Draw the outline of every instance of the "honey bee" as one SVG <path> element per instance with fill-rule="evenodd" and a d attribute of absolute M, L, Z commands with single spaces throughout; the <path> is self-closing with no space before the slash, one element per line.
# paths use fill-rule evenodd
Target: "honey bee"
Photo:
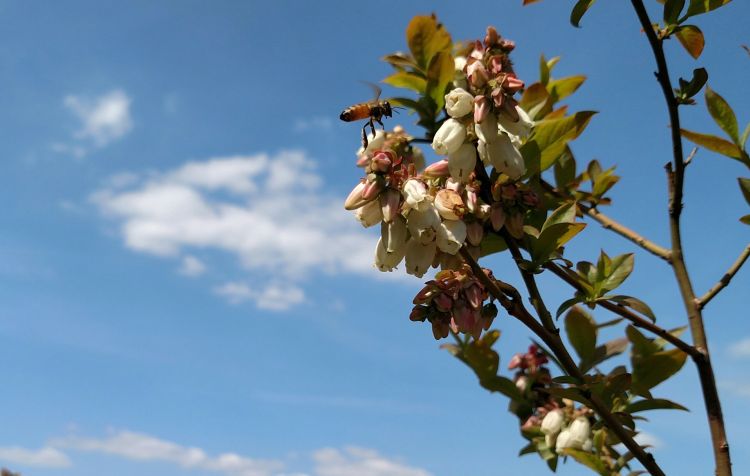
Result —
<path fill-rule="evenodd" d="M 369 124 L 373 137 L 375 134 L 374 122 L 377 122 L 384 130 L 384 126 L 382 120 L 383 117 L 391 117 L 394 109 L 387 100 L 380 101 L 381 88 L 371 83 L 367 83 L 373 90 L 375 94 L 374 100 L 353 105 L 345 109 L 340 115 L 340 119 L 346 122 L 350 122 L 368 118 L 362 129 L 362 139 L 363 147 L 367 149 L 368 143 L 366 129 Z"/>

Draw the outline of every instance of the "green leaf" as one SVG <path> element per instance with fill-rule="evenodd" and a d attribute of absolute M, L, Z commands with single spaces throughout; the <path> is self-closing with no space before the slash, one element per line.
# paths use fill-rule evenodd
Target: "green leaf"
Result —
<path fill-rule="evenodd" d="M 734 112 L 725 99 L 706 85 L 705 96 L 707 107 L 711 115 L 722 130 L 733 140 L 735 144 L 739 143 L 738 123 Z"/>
<path fill-rule="evenodd" d="M 491 347 L 475 342 L 466 346 L 463 353 L 467 363 L 475 372 L 480 379 L 480 381 L 486 379 L 496 376 L 499 365 L 499 355 Z"/>
<path fill-rule="evenodd" d="M 578 0 L 571 13 L 570 20 L 571 24 L 576 27 L 579 27 L 580 20 L 587 11 L 593 4 L 596 0 Z"/>
<path fill-rule="evenodd" d="M 591 405 L 587 398 L 584 397 L 580 390 L 574 387 L 565 388 L 561 387 L 548 387 L 543 390 L 547 392 L 552 395 L 556 396 L 560 398 L 566 398 L 581 403 L 585 405 Z"/>
<path fill-rule="evenodd" d="M 685 0 L 666 0 L 664 7 L 663 19 L 666 24 L 672 24 L 676 23 L 685 4 Z"/>
<path fill-rule="evenodd" d="M 552 381 L 556 383 L 561 384 L 580 385 L 581 381 L 577 378 L 569 375 L 562 375 L 552 379 Z"/>
<path fill-rule="evenodd" d="M 523 396 L 513 381 L 503 376 L 495 375 L 480 380 L 480 385 L 487 390 L 500 393 L 515 401 L 523 399 Z"/>
<path fill-rule="evenodd" d="M 681 132 L 684 137 L 694 143 L 707 149 L 737 160 L 742 161 L 741 157 L 742 155 L 738 146 L 726 140 L 714 135 L 698 133 L 683 129 L 681 129 Z"/>
<path fill-rule="evenodd" d="M 387 62 L 397 69 L 409 68 L 418 69 L 418 66 L 415 62 L 413 58 L 405 54 L 401 53 L 397 53 L 393 54 L 387 55 L 380 59 Z"/>
<path fill-rule="evenodd" d="M 551 213 L 544 223 L 541 230 L 542 232 L 550 226 L 553 225 L 563 223 L 575 223 L 577 209 L 575 201 L 570 201 L 563 204 Z"/>
<path fill-rule="evenodd" d="M 681 26 L 674 30 L 674 34 L 685 49 L 695 60 L 701 55 L 705 45 L 705 40 L 702 31 L 697 26 L 691 25 L 684 25 L 686 26 Z"/>
<path fill-rule="evenodd" d="M 688 10 L 684 18 L 696 15 L 703 14 L 716 9 L 730 2 L 732 0 L 690 0 Z"/>
<path fill-rule="evenodd" d="M 564 454 L 570 456 L 579 463 L 593 470 L 601 475 L 607 475 L 611 474 L 607 467 L 600 457 L 593 453 L 571 448 L 566 448 L 561 452 Z"/>
<path fill-rule="evenodd" d="M 739 221 L 743 223 L 743 224 L 750 225 L 750 214 L 746 215 L 745 215 L 740 218 Z"/>
<path fill-rule="evenodd" d="M 740 139 L 740 143 L 738 144 L 743 150 L 745 146 L 748 138 L 750 135 L 750 123 L 748 123 Z"/>
<path fill-rule="evenodd" d="M 552 102 L 549 93 L 543 83 L 534 83 L 527 87 L 524 91 L 519 104 L 524 111 L 526 111 L 532 119 L 537 120 L 547 115 L 552 109 Z"/>
<path fill-rule="evenodd" d="M 555 103 L 571 95 L 583 84 L 587 76 L 579 75 L 577 76 L 573 76 L 552 80 L 547 83 L 546 86 L 553 103 Z"/>
<path fill-rule="evenodd" d="M 705 68 L 698 68 L 693 70 L 693 77 L 689 82 L 679 77 L 680 89 L 683 98 L 690 98 L 696 95 L 705 84 L 708 78 L 708 74 Z"/>
<path fill-rule="evenodd" d="M 540 83 L 545 86 L 548 84 L 550 77 L 550 69 L 543 53 L 540 58 Z"/>
<path fill-rule="evenodd" d="M 616 288 L 631 274 L 634 266 L 634 256 L 631 252 L 627 254 L 620 255 L 611 260 L 611 270 L 607 277 L 600 283 L 600 288 L 603 292 L 607 292 Z"/>
<path fill-rule="evenodd" d="M 644 399 L 629 404 L 626 411 L 629 413 L 633 413 L 661 409 L 669 409 L 689 411 L 687 408 L 675 402 L 665 399 Z"/>
<path fill-rule="evenodd" d="M 614 339 L 596 347 L 593 358 L 590 364 L 589 368 L 599 364 L 611 358 L 624 352 L 628 346 L 628 338 L 620 338 Z"/>
<path fill-rule="evenodd" d="M 576 164 L 575 159 L 570 148 L 566 145 L 564 152 L 554 164 L 554 170 L 555 182 L 558 188 L 564 189 L 576 179 Z"/>
<path fill-rule="evenodd" d="M 582 302 L 582 297 L 574 297 L 563 302 L 559 307 L 556 313 L 556 319 L 559 319 L 560 315 L 561 315 L 567 310 L 573 306 L 577 304 Z"/>
<path fill-rule="evenodd" d="M 583 132 L 593 116 L 597 112 L 591 111 L 581 111 L 565 118 L 539 121 L 535 124 L 534 132 L 527 142 L 520 148 L 524 158 L 534 155 L 534 151 L 539 151 L 538 166 L 539 171 L 545 170 L 554 164 L 555 160 L 559 158 L 565 150 L 565 145 L 576 138 Z M 538 170 L 530 170 L 531 175 Z M 538 168 L 533 166 L 529 169 Z"/>
<path fill-rule="evenodd" d="M 601 299 L 606 299 L 628 307 L 649 318 L 654 322 L 656 321 L 656 316 L 647 304 L 639 299 L 631 296 L 621 295 L 617 295 L 615 296 L 605 296 Z"/>
<path fill-rule="evenodd" d="M 483 257 L 489 255 L 503 251 L 507 250 L 507 245 L 504 239 L 498 235 L 494 233 L 485 234 L 480 245 L 481 256 Z"/>
<path fill-rule="evenodd" d="M 743 195 L 747 203 L 750 204 L 750 178 L 738 178 L 738 182 Z"/>
<path fill-rule="evenodd" d="M 440 52 L 433 56 L 429 64 L 427 75 L 427 81 L 426 92 L 434 101 L 437 106 L 438 111 L 442 109 L 444 105 L 446 88 L 448 84 L 452 81 L 454 74 L 454 60 L 450 52 Z"/>
<path fill-rule="evenodd" d="M 679 349 L 672 349 L 665 351 L 661 351 L 642 358 L 633 359 L 633 390 L 639 393 L 643 391 L 648 391 L 675 374 L 681 369 L 685 362 L 687 357 L 686 353 Z"/>
<path fill-rule="evenodd" d="M 404 88 L 413 90 L 421 94 L 425 92 L 427 84 L 426 79 L 415 74 L 404 71 L 398 71 L 383 79 L 383 82 L 392 86 L 400 88 Z"/>
<path fill-rule="evenodd" d="M 593 359 L 596 346 L 597 334 L 597 327 L 591 316 L 579 307 L 573 307 L 568 313 L 565 320 L 565 329 L 569 340 L 582 362 L 587 362 Z"/>
<path fill-rule="evenodd" d="M 531 250 L 535 264 L 540 264 L 548 259 L 551 254 L 570 240 L 584 229 L 586 225 L 585 223 L 558 223 L 549 226 L 541 233 L 538 240 L 534 242 Z"/>
<path fill-rule="evenodd" d="M 653 339 L 648 338 L 632 325 L 626 327 L 626 333 L 627 337 L 632 344 L 631 353 L 634 358 L 646 357 L 662 350 L 664 348 L 657 343 L 656 344 Z"/>
<path fill-rule="evenodd" d="M 447 52 L 449 55 L 452 47 L 452 41 L 449 34 L 437 21 L 433 16 L 416 16 L 410 21 L 406 31 L 408 45 L 412 55 L 421 69 L 426 70 L 434 55 L 440 52 Z"/>

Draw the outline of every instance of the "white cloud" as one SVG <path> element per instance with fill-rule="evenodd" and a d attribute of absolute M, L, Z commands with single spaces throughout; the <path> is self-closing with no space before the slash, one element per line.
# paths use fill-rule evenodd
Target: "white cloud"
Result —
<path fill-rule="evenodd" d="M 729 347 L 729 352 L 732 357 L 739 358 L 745 358 L 750 357 L 750 337 L 748 337 L 736 342 Z"/>
<path fill-rule="evenodd" d="M 72 436 L 56 439 L 51 443 L 55 446 L 80 451 L 101 453 L 113 455 L 136 461 L 159 461 L 171 463 L 187 469 L 196 469 L 214 472 L 231 476 L 269 476 L 275 474 L 284 467 L 284 463 L 276 460 L 267 460 L 253 459 L 233 453 L 224 453 L 214 456 L 210 456 L 200 448 L 183 446 L 176 443 L 160 439 L 149 435 L 127 431 L 120 431 L 103 438 L 91 438 Z"/>
<path fill-rule="evenodd" d="M 740 397 L 750 397 L 750 384 L 745 381 L 723 381 L 719 383 L 720 387 L 721 387 Z"/>
<path fill-rule="evenodd" d="M 286 310 L 305 301 L 304 291 L 296 286 L 286 283 L 280 283 L 267 285 L 260 289 L 253 289 L 245 283 L 239 282 L 228 282 L 213 289 L 216 294 L 226 298 L 231 304 L 239 304 L 248 301 L 254 301 L 258 308 L 279 311 Z"/>
<path fill-rule="evenodd" d="M 297 119 L 294 123 L 293 128 L 295 132 L 304 132 L 310 130 L 327 130 L 331 129 L 333 125 L 333 121 L 329 117 L 319 116 L 309 118 L 305 119 Z"/>
<path fill-rule="evenodd" d="M 326 196 L 321 190 L 322 178 L 315 172 L 315 163 L 300 152 L 282 152 L 272 157 L 264 154 L 213 158 L 205 161 L 190 162 L 173 170 L 134 178 L 128 173 L 129 183 L 106 184 L 91 197 L 102 212 L 118 221 L 126 246 L 132 250 L 164 257 L 183 256 L 192 249 L 214 249 L 234 255 L 243 268 L 251 273 L 251 282 L 271 283 L 259 287 L 240 283 L 226 283 L 215 290 L 236 302 L 251 300 L 265 309 L 280 309 L 279 296 L 293 305 L 303 301 L 305 295 L 297 285 L 312 274 L 356 273 L 373 276 L 377 274 L 372 265 L 375 240 L 365 234 L 350 214 L 343 210 L 343 198 Z"/>
<path fill-rule="evenodd" d="M 71 466 L 70 460 L 66 454 L 55 448 L 47 446 L 37 450 L 33 450 L 15 446 L 9 447 L 0 447 L 0 460 L 15 465 L 38 467 L 59 468 Z"/>
<path fill-rule="evenodd" d="M 130 111 L 131 98 L 122 90 L 116 89 L 94 99 L 73 95 L 69 95 L 64 98 L 64 105 L 81 120 L 81 127 L 76 133 L 76 137 L 80 139 L 91 139 L 97 147 L 101 147 L 127 134 L 132 128 L 132 122 Z"/>
<path fill-rule="evenodd" d="M 204 263 L 200 260 L 192 255 L 187 255 L 182 260 L 181 266 L 179 270 L 180 274 L 191 277 L 199 276 L 206 271 L 206 267 Z"/>
<path fill-rule="evenodd" d="M 348 447 L 343 451 L 333 448 L 326 448 L 316 451 L 313 456 L 316 462 L 316 475 L 321 476 L 430 476 L 430 473 L 425 470 L 409 466 L 383 457 L 376 450 L 354 447 Z"/>
<path fill-rule="evenodd" d="M 635 441 L 641 445 L 648 445 L 656 449 L 663 448 L 664 444 L 662 440 L 656 436 L 650 433 L 646 432 L 640 432 L 634 437 Z"/>

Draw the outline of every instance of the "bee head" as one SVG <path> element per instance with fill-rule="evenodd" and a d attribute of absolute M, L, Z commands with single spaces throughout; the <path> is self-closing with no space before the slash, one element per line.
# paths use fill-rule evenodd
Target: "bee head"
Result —
<path fill-rule="evenodd" d="M 392 108 L 389 102 L 388 101 L 384 101 L 383 100 L 382 105 L 384 109 L 384 113 L 383 114 L 387 117 L 392 117 Z"/>

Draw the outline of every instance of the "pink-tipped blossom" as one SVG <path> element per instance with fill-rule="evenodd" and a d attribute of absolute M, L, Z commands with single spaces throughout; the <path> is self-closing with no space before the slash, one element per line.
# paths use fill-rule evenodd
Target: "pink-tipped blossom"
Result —
<path fill-rule="evenodd" d="M 476 124 L 480 123 L 486 118 L 490 111 L 490 105 L 488 99 L 483 95 L 476 95 L 473 100 L 473 104 L 474 112 L 473 119 Z"/>
<path fill-rule="evenodd" d="M 449 165 L 447 159 L 443 159 L 431 164 L 425 168 L 424 173 L 425 177 L 434 178 L 447 177 L 450 173 Z"/>

